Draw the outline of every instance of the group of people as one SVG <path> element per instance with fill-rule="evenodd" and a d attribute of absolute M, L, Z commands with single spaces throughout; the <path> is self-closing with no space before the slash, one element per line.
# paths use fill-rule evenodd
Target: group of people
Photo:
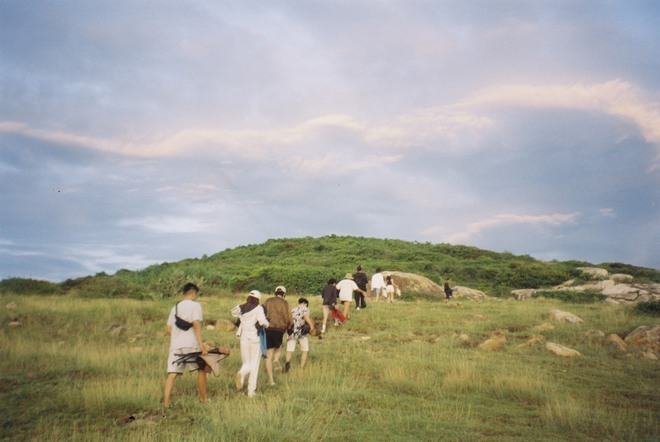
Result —
<path fill-rule="evenodd" d="M 279 362 L 284 335 L 287 332 L 286 351 L 284 373 L 289 371 L 293 353 L 298 343 L 302 351 L 301 358 L 301 368 L 305 367 L 309 350 L 308 334 L 315 332 L 315 325 L 310 316 L 308 299 L 300 298 L 296 307 L 291 310 L 285 298 L 287 289 L 283 286 L 278 286 L 275 290 L 274 295 L 261 305 L 262 294 L 257 290 L 250 291 L 244 303 L 236 306 L 231 310 L 231 315 L 237 318 L 237 336 L 240 340 L 241 366 L 235 377 L 237 390 L 243 390 L 246 375 L 248 377 L 247 397 L 255 397 L 261 357 L 266 356 L 266 368 L 270 385 L 275 385 L 273 373 L 275 365 L 281 367 Z M 168 375 L 165 383 L 163 401 L 164 408 L 169 408 L 171 404 L 171 395 L 175 379 L 186 370 L 198 372 L 198 388 L 201 402 L 207 402 L 207 373 L 205 361 L 208 353 L 203 344 L 201 333 L 201 326 L 203 319 L 201 304 L 196 301 L 200 290 L 195 284 L 189 283 L 182 288 L 183 300 L 175 305 L 170 312 L 167 323 L 167 330 L 171 337 L 168 360 Z M 185 359 L 186 355 L 200 356 L 199 358 Z"/>
<path fill-rule="evenodd" d="M 301 297 L 296 307 L 291 310 L 286 298 L 286 287 L 277 286 L 272 296 L 261 305 L 262 293 L 257 290 L 250 291 L 244 303 L 234 307 L 230 312 L 237 320 L 237 336 L 240 340 L 241 366 L 235 377 L 236 389 L 243 390 L 247 375 L 247 397 L 255 397 L 261 358 L 266 357 L 266 369 L 270 386 L 275 384 L 273 372 L 276 368 L 288 373 L 293 353 L 299 343 L 301 350 L 301 368 L 305 367 L 309 351 L 308 334 L 315 334 L 315 324 L 311 317 L 308 300 Z M 163 407 L 168 408 L 171 402 L 171 395 L 175 379 L 186 371 L 198 371 L 198 386 L 201 402 L 207 402 L 206 375 L 208 371 L 204 363 L 208 354 L 203 344 L 201 333 L 202 307 L 196 300 L 200 289 L 194 284 L 188 283 L 181 290 L 184 299 L 171 309 L 167 323 L 167 330 L 171 337 L 168 360 L 168 375 L 165 381 Z M 395 292 L 400 291 L 389 273 L 384 276 L 379 267 L 370 279 L 359 265 L 355 274 L 347 273 L 340 282 L 331 277 L 322 291 L 323 319 L 321 333 L 326 333 L 328 319 L 331 313 L 338 311 L 337 304 L 341 303 L 343 310 L 341 317 L 349 320 L 351 301 L 355 300 L 356 310 L 365 309 L 369 282 L 377 303 L 381 295 L 387 298 L 387 302 L 392 303 Z M 287 333 L 285 364 L 283 370 L 280 364 L 281 350 Z M 198 359 L 185 359 L 182 364 L 182 355 L 199 355 Z M 451 298 L 451 290 L 445 282 L 446 299 Z M 335 326 L 341 323 L 335 319 Z"/>

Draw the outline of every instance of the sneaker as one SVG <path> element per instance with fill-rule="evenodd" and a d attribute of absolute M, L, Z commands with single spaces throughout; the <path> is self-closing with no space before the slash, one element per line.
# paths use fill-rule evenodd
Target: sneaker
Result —
<path fill-rule="evenodd" d="M 284 373 L 288 373 L 288 372 L 290 369 L 290 362 L 286 362 L 284 368 Z"/>
<path fill-rule="evenodd" d="M 360 309 L 359 305 L 357 308 L 356 306 L 356 310 L 360 310 Z"/>
<path fill-rule="evenodd" d="M 256 392 L 248 392 L 247 395 L 248 398 L 254 398 L 256 396 Z"/>

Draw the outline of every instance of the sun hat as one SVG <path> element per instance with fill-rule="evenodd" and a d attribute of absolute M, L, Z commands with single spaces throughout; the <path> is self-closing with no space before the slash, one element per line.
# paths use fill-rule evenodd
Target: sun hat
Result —
<path fill-rule="evenodd" d="M 251 290 L 253 291 L 250 291 L 248 296 L 250 296 L 255 298 L 259 300 L 261 299 L 261 295 L 260 291 L 256 290 Z"/>
<path fill-rule="evenodd" d="M 282 292 L 282 293 L 286 294 L 286 288 L 283 286 L 277 286 L 274 293 Z"/>
<path fill-rule="evenodd" d="M 220 368 L 218 362 L 222 359 L 222 355 L 216 354 L 208 354 L 206 355 L 200 355 L 201 359 L 206 363 L 205 371 L 213 373 L 217 378 L 220 374 Z"/>
<path fill-rule="evenodd" d="M 353 275 L 350 273 L 346 273 L 345 277 L 343 278 L 347 279 L 351 279 L 351 280 L 353 279 Z"/>

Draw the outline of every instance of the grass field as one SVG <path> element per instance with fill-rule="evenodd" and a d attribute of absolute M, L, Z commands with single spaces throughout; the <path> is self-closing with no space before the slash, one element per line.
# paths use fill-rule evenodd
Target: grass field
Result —
<path fill-rule="evenodd" d="M 161 401 L 169 339 L 164 333 L 164 323 L 174 300 L 158 301 L 83 299 L 70 296 L 26 296 L 0 295 L 0 438 L 4 440 L 126 440 L 155 441 L 207 440 L 334 441 L 485 440 L 648 441 L 660 439 L 660 362 L 637 358 L 634 349 L 623 353 L 608 346 L 603 338 L 590 337 L 589 330 L 625 334 L 640 325 L 660 323 L 658 318 L 635 315 L 630 308 L 593 304 L 565 304 L 555 300 L 462 302 L 460 307 L 437 301 L 404 301 L 393 304 L 371 303 L 338 329 L 331 326 L 322 340 L 312 338 L 310 358 L 304 371 L 298 368 L 299 353 L 295 354 L 290 373 L 275 372 L 277 386 L 267 386 L 264 363 L 261 368 L 257 398 L 250 399 L 234 390 L 233 377 L 241 362 L 235 333 L 204 329 L 204 340 L 233 349 L 230 357 L 221 362 L 222 375 L 209 378 L 210 405 L 198 403 L 195 375 L 187 374 L 176 381 L 172 409 L 162 412 Z M 229 309 L 243 300 L 243 296 L 227 294 L 200 297 L 206 319 L 230 319 Z M 538 332 L 531 328 L 548 321 L 543 317 L 554 308 L 570 311 L 586 321 L 579 325 L 554 323 L 556 329 Z M 579 351 L 583 356 L 564 359 L 545 350 L 542 344 L 520 348 L 534 334 Z M 507 338 L 503 348 L 492 353 L 477 346 L 497 331 Z M 320 297 L 310 297 L 313 316 L 320 320 Z M 297 299 L 287 298 L 293 307 Z"/>

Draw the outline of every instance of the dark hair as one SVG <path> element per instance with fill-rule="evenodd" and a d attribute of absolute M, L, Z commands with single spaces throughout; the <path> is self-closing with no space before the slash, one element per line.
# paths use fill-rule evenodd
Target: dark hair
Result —
<path fill-rule="evenodd" d="M 259 305 L 259 299 L 256 298 L 252 296 L 248 296 L 245 303 L 241 305 L 241 312 L 244 313 L 250 311 L 255 308 Z"/>
<path fill-rule="evenodd" d="M 362 266 L 360 265 L 357 266 L 357 271 L 361 271 L 362 270 Z"/>
<path fill-rule="evenodd" d="M 338 283 L 337 282 L 335 278 L 334 278 L 330 278 L 327 283 L 329 285 Z"/>
<path fill-rule="evenodd" d="M 376 273 L 380 273 L 381 272 L 381 268 L 379 266 L 376 270 Z"/>
<path fill-rule="evenodd" d="M 182 287 L 181 292 L 184 294 L 191 290 L 194 290 L 197 294 L 199 291 L 199 290 L 198 286 L 193 283 L 187 283 Z"/>
<path fill-rule="evenodd" d="M 302 298 L 299 298 L 298 303 L 300 304 L 305 303 L 303 304 L 309 305 L 308 299 L 300 297 Z"/>

